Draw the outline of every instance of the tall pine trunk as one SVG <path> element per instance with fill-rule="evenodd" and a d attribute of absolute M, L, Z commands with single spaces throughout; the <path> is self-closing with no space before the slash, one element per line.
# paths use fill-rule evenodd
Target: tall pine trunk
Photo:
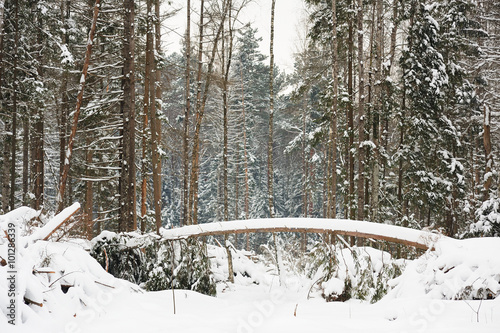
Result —
<path fill-rule="evenodd" d="M 355 217 L 354 192 L 354 118 L 354 95 L 353 91 L 354 87 L 353 67 L 354 49 L 354 19 L 349 19 L 348 36 L 348 91 L 349 99 L 347 111 L 348 139 L 347 147 L 348 151 L 346 157 L 348 161 L 348 185 L 349 183 L 346 215 L 347 218 L 352 219 Z M 349 7 L 354 8 L 354 0 L 349 0 Z"/>
<path fill-rule="evenodd" d="M 271 19 L 270 42 L 270 57 L 269 80 L 269 94 L 270 98 L 269 105 L 269 115 L 268 138 L 268 147 L 267 151 L 268 159 L 268 168 L 267 172 L 268 176 L 268 195 L 269 213 L 271 218 L 274 218 L 275 214 L 274 209 L 274 200 L 273 185 L 274 181 L 273 160 L 273 133 L 274 111 L 274 93 L 273 89 L 274 75 L 274 26 L 275 4 L 276 0 L 272 0 L 271 11 Z"/>
<path fill-rule="evenodd" d="M 39 210 L 43 207 L 44 203 L 44 116 L 43 107 L 38 107 L 35 113 L 34 135 L 33 140 L 34 149 L 33 158 L 33 178 L 34 198 L 33 209 Z"/>
<path fill-rule="evenodd" d="M 337 168 L 337 121 L 338 93 L 338 49 L 337 26 L 336 0 L 332 0 L 332 32 L 333 36 L 332 41 L 332 71 L 333 81 L 332 108 L 329 133 L 329 140 L 328 145 L 329 149 L 328 166 L 328 193 L 327 216 L 329 218 L 336 218 L 336 206 Z"/>
<path fill-rule="evenodd" d="M 95 33 L 100 4 L 100 0 L 96 0 L 94 4 L 92 25 L 89 33 L 81 79 L 80 80 L 80 86 L 79 93 L 77 97 L 76 109 L 73 115 L 73 122 L 66 152 L 63 169 L 60 180 L 58 193 L 56 198 L 57 208 L 58 212 L 62 211 L 64 203 L 63 199 L 70 167 L 70 163 L 78 122 L 80 112 L 83 99 L 83 94 L 92 52 L 93 40 Z"/>
<path fill-rule="evenodd" d="M 364 220 L 364 208 L 365 204 L 364 197 L 364 187 L 365 177 L 364 173 L 365 161 L 365 154 L 363 145 L 365 140 L 365 112 L 364 108 L 365 100 L 364 92 L 365 84 L 363 38 L 364 38 L 363 31 L 363 0 L 358 0 L 357 16 L 358 24 L 358 74 L 359 78 L 358 97 L 358 118 L 359 116 L 358 131 L 359 142 L 358 149 L 358 170 L 357 191 L 358 211 L 357 220 Z"/>
<path fill-rule="evenodd" d="M 35 109 L 33 113 L 32 144 L 31 169 L 33 194 L 34 200 L 32 203 L 32 207 L 37 210 L 42 209 L 44 201 L 44 106 L 39 97 L 35 104 Z M 44 63 L 43 58 L 43 41 L 44 37 L 43 30 L 43 23 L 42 18 L 40 15 L 37 20 L 38 25 L 37 42 L 40 48 L 37 54 L 38 65 L 37 68 L 37 75 L 40 81 L 41 81 L 44 75 L 43 70 Z"/>
<path fill-rule="evenodd" d="M 151 34 L 147 33 L 146 38 L 146 47 L 145 64 L 144 83 L 143 106 L 142 139 L 141 145 L 142 147 L 141 172 L 142 177 L 141 182 L 141 231 L 143 234 L 146 230 L 147 216 L 147 193 L 148 171 L 147 152 L 148 154 L 148 132 L 150 117 L 150 93 L 151 83 L 150 83 L 152 74 L 151 65 L 151 58 L 148 50 L 151 48 L 152 38 Z M 149 17 L 147 23 L 148 33 L 150 28 Z"/>
<path fill-rule="evenodd" d="M 222 32 L 222 48 L 221 52 L 222 56 L 223 80 L 222 94 L 223 104 L 223 169 L 223 184 L 224 196 L 223 200 L 224 210 L 224 219 L 226 222 L 229 218 L 229 204 L 228 181 L 228 121 L 229 106 L 228 104 L 229 82 L 229 78 L 233 48 L 233 28 L 231 19 L 232 7 L 232 0 L 229 0 L 227 8 L 228 22 L 228 33 L 229 31 L 227 50 L 227 58 L 226 55 L 226 43 L 224 29 Z"/>
<path fill-rule="evenodd" d="M 223 115 L 223 185 L 222 183 L 223 191 L 223 220 L 228 222 L 229 218 L 228 188 L 228 102 L 227 98 L 228 90 L 228 80 L 230 59 L 228 56 L 228 64 L 226 68 L 226 45 L 225 28 L 222 32 L 221 45 L 221 65 L 223 73 L 222 86 Z M 229 248 L 228 250 L 228 256 L 230 256 Z M 229 22 L 229 31 L 230 29 L 230 19 Z M 231 275 L 229 278 L 232 279 Z"/>
<path fill-rule="evenodd" d="M 126 231 L 132 231 L 137 229 L 136 202 L 135 163 L 135 76 L 134 50 L 135 42 L 134 29 L 135 7 L 134 0 L 126 0 L 124 3 L 124 15 L 123 19 L 124 31 L 123 58 L 124 59 L 122 85 L 123 89 L 122 114 L 123 122 L 122 155 L 121 185 L 120 194 L 121 205 L 120 208 L 121 230 Z"/>
<path fill-rule="evenodd" d="M 245 192 L 244 205 L 245 219 L 249 219 L 249 183 L 248 160 L 247 144 L 246 121 L 245 95 L 244 83 L 243 74 L 243 66 L 240 67 L 241 89 L 242 116 L 243 128 L 242 127 L 243 132 L 243 141 L 244 163 L 244 172 L 245 176 L 244 180 L 245 184 Z M 246 243 L 245 247 L 248 252 L 249 248 L 249 232 L 246 235 Z"/>
<path fill-rule="evenodd" d="M 68 89 L 69 73 L 69 64 L 65 64 L 63 71 L 61 85 L 59 93 L 61 97 L 61 103 L 59 111 L 58 128 L 59 126 L 59 177 L 61 178 L 63 174 L 66 151 L 66 142 L 68 130 L 68 123 L 69 101 L 68 95 L 69 95 Z M 65 31 L 62 38 L 65 45 L 69 48 L 70 14 L 70 1 L 61 1 L 61 19 L 64 23 Z"/>
<path fill-rule="evenodd" d="M 184 118 L 183 155 L 183 201 L 182 224 L 187 225 L 189 224 L 188 217 L 189 173 L 189 120 L 191 104 L 190 95 L 190 73 L 191 51 L 191 4 L 190 0 L 187 0 L 187 5 L 186 12 L 187 10 L 186 41 L 186 58 L 185 81 L 185 101 Z"/>
<path fill-rule="evenodd" d="M 153 192 L 153 204 L 155 215 L 155 223 L 156 231 L 159 235 L 160 228 L 162 224 L 161 211 L 161 160 L 159 144 L 161 139 L 160 122 L 157 116 L 157 106 L 156 102 L 157 96 L 157 73 L 158 69 L 155 62 L 155 29 L 156 25 L 153 19 L 153 0 L 147 0 L 147 15 L 148 19 L 147 30 L 147 35 L 146 56 L 149 62 L 149 110 L 151 138 L 152 160 Z M 156 3 L 155 5 L 155 14 L 156 12 Z"/>
<path fill-rule="evenodd" d="M 198 188 L 200 144 L 200 139 L 201 127 L 204 115 L 205 107 L 208 97 L 208 91 L 211 84 L 214 64 L 217 52 L 217 47 L 225 22 L 227 10 L 228 0 L 223 1 L 222 16 L 220 21 L 214 38 L 211 52 L 209 58 L 207 69 L 206 79 L 204 89 L 202 94 L 201 70 L 202 72 L 202 57 L 203 53 L 202 49 L 203 45 L 203 10 L 200 14 L 200 28 L 199 51 L 199 60 L 197 90 L 195 130 L 193 137 L 192 163 L 190 179 L 190 187 L 189 202 L 191 222 L 193 224 L 197 224 L 198 206 Z M 205 0 L 201 0 L 202 9 Z"/>
<path fill-rule="evenodd" d="M 198 161 L 199 137 L 199 130 L 198 122 L 201 126 L 200 110 L 202 106 L 202 74 L 204 33 L 204 0 L 200 0 L 199 36 L 198 37 L 198 62 L 196 83 L 197 87 L 196 96 L 196 110 L 195 131 L 193 139 L 191 174 L 189 178 L 189 191 L 186 224 L 196 224 L 196 217 L 194 213 L 197 203 L 195 203 L 195 199 L 197 196 L 197 189 L 198 183 L 196 178 L 198 170 L 196 170 Z"/>
<path fill-rule="evenodd" d="M 492 182 L 493 176 L 492 172 L 493 168 L 493 160 L 491 138 L 491 128 L 490 124 L 491 120 L 491 112 L 490 108 L 485 104 L 483 107 L 484 112 L 483 119 L 483 140 L 485 156 L 485 168 L 484 187 L 483 200 L 489 199 L 489 192 Z"/>
<path fill-rule="evenodd" d="M 373 142 L 375 146 L 373 161 L 372 189 L 371 212 L 371 219 L 376 222 L 378 218 L 379 200 L 380 158 L 381 143 L 380 142 L 380 113 L 383 107 L 382 94 L 382 74 L 383 40 L 384 39 L 383 32 L 383 0 L 376 0 L 376 7 L 377 30 L 376 35 L 376 70 L 376 74 L 375 85 L 376 83 L 375 109 L 373 113 Z"/>
<path fill-rule="evenodd" d="M 15 9 L 14 16 L 14 50 L 13 73 L 13 82 L 12 103 L 11 116 L 12 114 L 11 129 L 12 133 L 11 136 L 10 177 L 9 206 L 10 210 L 15 209 L 15 193 L 16 171 L 16 159 L 17 137 L 17 126 L 18 100 L 18 95 L 17 93 L 18 87 L 17 83 L 18 61 L 19 33 L 19 1 L 17 0 L 14 3 Z"/>
<path fill-rule="evenodd" d="M 155 124 L 155 135 L 152 139 L 156 142 L 156 158 L 153 153 L 153 179 L 155 179 L 155 173 L 156 175 L 156 191 L 154 188 L 155 213 L 157 233 L 162 224 L 161 217 L 161 211 L 162 207 L 161 203 L 162 181 L 162 166 L 161 143 L 162 139 L 161 120 L 158 116 L 162 114 L 162 92 L 161 69 L 156 61 L 155 63 L 155 83 L 154 87 L 155 95 L 155 99 L 154 103 L 155 107 L 155 118 L 154 116 Z M 160 0 L 155 0 L 155 19 L 154 23 L 155 35 L 155 54 L 159 56 L 162 54 L 161 49 L 161 32 L 160 9 Z"/>
<path fill-rule="evenodd" d="M 22 203 L 25 207 L 29 205 L 29 199 L 28 194 L 30 183 L 30 174 L 29 170 L 30 160 L 30 143 L 30 120 L 32 111 L 25 110 L 27 111 L 22 114 L 23 139 L 22 166 Z"/>
<path fill-rule="evenodd" d="M 89 136 L 86 139 L 87 148 L 86 151 L 86 177 L 87 179 L 85 183 L 85 204 L 83 208 L 84 214 L 84 231 L 85 235 L 89 240 L 93 238 L 93 181 L 90 180 L 91 174 L 91 167 L 93 156 L 93 151 L 91 145 L 92 141 Z"/>
<path fill-rule="evenodd" d="M 8 195 L 8 188 L 9 180 L 8 167 L 7 169 L 9 155 L 8 152 L 8 138 L 2 143 L 2 161 L 3 167 L 0 171 L 2 178 L 0 182 L 0 193 L 1 195 L 0 208 L 2 211 L 6 211 L 8 205 L 6 199 Z M 4 0 L 0 0 L 1 7 L 0 8 L 0 109 L 4 109 L 4 93 L 3 89 L 4 73 L 4 65 L 3 61 L 4 47 L 4 10 L 5 2 Z M 5 126 L 5 130 L 7 133 L 7 126 Z"/>

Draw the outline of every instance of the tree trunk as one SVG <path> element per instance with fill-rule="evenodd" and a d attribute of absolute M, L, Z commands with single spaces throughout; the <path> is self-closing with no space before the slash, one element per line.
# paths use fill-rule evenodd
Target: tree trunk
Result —
<path fill-rule="evenodd" d="M 235 177 L 234 179 L 235 183 L 235 187 L 234 189 L 235 193 L 234 208 L 235 210 L 234 215 L 234 219 L 237 220 L 239 219 L 239 175 L 240 151 L 240 147 L 238 143 L 236 149 L 235 171 Z M 237 246 L 237 243 L 234 245 Z"/>
<path fill-rule="evenodd" d="M 100 4 L 100 0 L 96 0 L 93 11 L 93 18 L 86 49 L 85 57 L 80 84 L 80 88 L 77 100 L 76 109 L 73 116 L 73 122 L 66 152 L 63 170 L 60 181 L 58 194 L 56 199 L 57 207 L 57 213 L 63 210 L 63 201 L 66 184 L 70 166 L 70 162 L 76 133 L 81 106 L 83 99 L 83 94 L 92 50 L 93 40 L 96 28 L 98 15 Z"/>
<path fill-rule="evenodd" d="M 10 159 L 11 163 L 10 168 L 10 187 L 9 210 L 15 209 L 15 201 L 16 161 L 17 133 L 17 111 L 18 113 L 17 92 L 18 88 L 17 81 L 18 59 L 19 35 L 19 4 L 18 0 L 14 2 L 15 9 L 14 26 L 14 41 L 13 82 L 12 105 L 12 125 L 11 132 L 12 130 L 11 141 L 11 155 Z"/>
<path fill-rule="evenodd" d="M 399 160 L 398 171 L 398 188 L 397 192 L 399 205 L 401 206 L 401 217 L 405 217 L 407 212 L 407 202 L 404 197 L 403 181 L 404 171 L 404 165 L 403 160 L 400 156 Z M 400 128 L 399 149 L 402 150 L 404 145 L 405 137 L 405 130 L 406 115 L 405 117 L 406 109 L 406 88 L 403 86 L 402 93 L 401 107 Z M 414 25 L 413 24 L 413 17 L 410 17 L 410 26 Z M 412 40 L 410 38 L 408 48 L 411 49 Z"/>
<path fill-rule="evenodd" d="M 204 115 L 205 107 L 208 96 L 208 92 L 212 78 L 213 67 L 216 56 L 218 42 L 225 23 L 227 0 L 223 2 L 222 15 L 214 40 L 207 68 L 206 80 L 203 93 L 201 91 L 202 85 L 201 81 L 202 59 L 203 35 L 203 10 L 200 14 L 200 25 L 199 60 L 198 74 L 196 111 L 195 130 L 193 138 L 192 165 L 191 169 L 190 184 L 189 207 L 192 207 L 189 213 L 191 218 L 192 224 L 197 224 L 198 200 L 198 182 L 199 170 L 200 136 L 201 126 Z M 202 9 L 205 0 L 201 0 Z"/>
<path fill-rule="evenodd" d="M 92 175 L 90 167 L 92 163 L 93 155 L 93 151 L 91 147 L 92 140 L 88 136 L 86 139 L 87 148 L 86 151 L 86 177 L 87 179 L 85 183 L 85 203 L 83 211 L 84 215 L 84 229 L 85 235 L 89 240 L 93 238 L 93 183 L 90 179 Z"/>
<path fill-rule="evenodd" d="M 336 204 L 337 170 L 337 165 L 336 161 L 337 157 L 337 119 L 338 89 L 338 49 L 337 26 L 336 0 L 332 0 L 332 32 L 333 36 L 332 41 L 332 59 L 333 91 L 332 109 L 329 133 L 329 147 L 330 152 L 328 174 L 328 197 L 327 218 L 336 218 Z"/>
<path fill-rule="evenodd" d="M 31 168 L 34 202 L 32 202 L 32 206 L 34 209 L 39 210 L 43 208 L 44 198 L 44 109 L 44 105 L 38 97 L 37 99 L 33 119 L 34 123 L 32 131 L 32 163 Z M 37 75 L 40 81 L 43 79 L 43 67 L 44 63 L 43 58 L 43 42 L 44 38 L 42 17 L 38 16 L 38 25 L 37 42 L 40 48 L 37 53 L 38 66 L 37 67 Z"/>
<path fill-rule="evenodd" d="M 228 236 L 226 233 L 224 236 L 225 243 L 224 244 L 226 251 L 228 259 L 228 280 L 232 283 L 234 283 L 234 273 L 232 257 L 231 251 L 228 240 Z"/>
<path fill-rule="evenodd" d="M 193 215 L 193 211 L 195 210 L 195 198 L 197 195 L 197 189 L 198 183 L 196 177 L 198 170 L 194 170 L 197 168 L 198 152 L 198 140 L 199 134 L 195 134 L 200 131 L 197 124 L 201 123 L 200 114 L 202 94 L 202 66 L 203 62 L 204 15 L 204 0 L 200 0 L 199 36 L 198 47 L 198 62 L 197 75 L 196 110 L 196 120 L 195 133 L 193 140 L 191 171 L 189 187 L 188 206 L 186 224 L 195 224 L 196 219 Z"/>
<path fill-rule="evenodd" d="M 23 169 L 22 176 L 22 203 L 25 207 L 29 205 L 29 200 L 28 196 L 30 181 L 29 165 L 30 163 L 30 117 L 30 111 L 26 110 L 22 116 L 23 134 L 23 147 L 22 160 L 23 164 L 22 171 Z"/>
<path fill-rule="evenodd" d="M 221 63 L 223 80 L 222 81 L 222 90 L 223 112 L 223 185 L 222 183 L 223 191 L 223 221 L 229 221 L 228 184 L 228 102 L 227 100 L 228 86 L 229 64 L 228 64 L 226 69 L 225 29 L 222 30 L 221 47 Z M 230 256 L 230 250 L 226 248 L 228 252 L 228 259 Z M 230 18 L 229 21 L 229 30 L 231 29 L 230 24 Z M 228 56 L 228 62 L 230 64 L 230 59 Z M 230 276 L 231 281 L 232 276 Z M 226 239 L 227 242 L 227 236 Z"/>
<path fill-rule="evenodd" d="M 358 0 L 357 16 L 358 24 L 358 73 L 359 77 L 358 98 L 358 115 L 359 119 L 358 128 L 359 143 L 358 148 L 358 186 L 357 190 L 358 208 L 358 212 L 357 219 L 362 221 L 364 218 L 364 208 L 365 204 L 364 197 L 364 185 L 365 177 L 364 172 L 365 162 L 364 158 L 365 154 L 363 145 L 365 140 L 365 115 L 364 106 L 365 102 L 364 89 L 365 84 L 363 38 L 364 38 L 363 31 L 363 0 Z"/>
<path fill-rule="evenodd" d="M 134 0 L 126 0 L 124 3 L 124 15 L 123 19 L 124 31 L 123 58 L 124 59 L 122 85 L 123 89 L 122 114 L 123 122 L 122 155 L 121 185 L 120 196 L 121 204 L 120 208 L 123 225 L 123 231 L 133 231 L 137 229 L 136 203 L 135 160 L 135 74 L 134 52 L 135 44 L 134 27 L 135 7 Z"/>
<path fill-rule="evenodd" d="M 307 129 L 306 125 L 307 125 L 306 119 L 307 115 L 307 93 L 304 93 L 302 107 L 302 138 L 301 142 L 302 146 L 301 152 L 302 162 L 302 173 L 303 171 L 302 180 L 303 178 L 302 187 L 302 216 L 307 218 L 308 208 L 308 165 L 306 149 L 306 133 Z"/>
<path fill-rule="evenodd" d="M 145 101 L 149 99 L 149 90 L 148 83 L 145 76 L 144 85 L 144 111 L 142 123 L 142 132 L 141 134 L 142 138 L 141 147 L 142 145 L 141 173 L 142 177 L 141 182 L 141 233 L 146 233 L 146 225 L 147 217 L 146 219 L 147 209 L 147 190 L 148 174 L 146 159 L 147 146 L 147 142 L 148 116 L 147 109 L 148 111 L 148 102 Z"/>
<path fill-rule="evenodd" d="M 228 102 L 229 82 L 229 78 L 233 48 L 233 28 L 231 19 L 232 9 L 232 0 L 228 0 L 227 12 L 228 18 L 228 29 L 229 35 L 227 57 L 227 62 L 226 60 L 225 39 L 224 28 L 222 32 L 222 48 L 221 52 L 222 56 L 222 65 L 224 73 L 223 84 L 223 132 L 223 169 L 224 205 L 224 219 L 226 222 L 229 218 L 228 177 L 228 117 L 229 107 Z"/>
<path fill-rule="evenodd" d="M 303 199 L 302 206 L 303 204 L 302 215 L 303 217 L 307 218 L 308 214 L 308 206 L 309 200 L 308 196 L 309 190 L 309 167 L 308 158 L 306 150 L 306 146 L 307 118 L 307 92 L 303 95 L 302 112 L 302 163 L 303 177 L 302 175 L 303 182 L 302 186 L 303 194 L 302 192 Z M 302 234 L 301 246 L 301 250 L 306 252 L 307 242 L 307 233 Z"/>
<path fill-rule="evenodd" d="M 186 7 L 187 15 L 186 38 L 186 58 L 185 81 L 185 96 L 184 123 L 183 152 L 183 168 L 184 166 L 183 175 L 183 202 L 182 225 L 188 225 L 188 195 L 189 191 L 188 187 L 189 181 L 189 131 L 190 101 L 190 72 L 191 50 L 191 7 L 190 0 L 187 0 L 187 9 Z"/>
<path fill-rule="evenodd" d="M 274 209 L 274 200 L 273 185 L 274 181 L 273 160 L 273 140 L 274 96 L 273 86 L 274 78 L 274 26 L 275 4 L 276 0 L 272 0 L 271 11 L 271 19 L 270 42 L 270 58 L 269 81 L 270 107 L 269 115 L 268 150 L 267 152 L 268 156 L 268 168 L 267 172 L 268 176 L 268 193 L 269 213 L 271 218 L 274 218 L 275 214 Z"/>
<path fill-rule="evenodd" d="M 34 139 L 33 173 L 34 177 L 33 181 L 34 185 L 34 201 L 33 206 L 35 210 L 39 210 L 43 207 L 44 201 L 44 115 L 43 108 L 39 107 L 36 112 L 36 116 L 34 128 Z"/>
<path fill-rule="evenodd" d="M 491 112 L 490 108 L 486 105 L 483 106 L 484 113 L 483 128 L 483 140 L 485 155 L 485 166 L 484 187 L 483 200 L 489 200 L 489 192 L 492 182 L 493 177 L 492 173 L 493 167 L 493 160 L 491 140 L 490 121 L 491 123 Z"/>
<path fill-rule="evenodd" d="M 353 84 L 354 86 L 353 73 L 354 41 L 354 35 L 353 31 L 354 25 L 354 19 L 349 19 L 348 36 L 348 90 L 349 100 L 347 114 L 348 136 L 348 143 L 347 145 L 348 153 L 346 157 L 348 161 L 348 176 L 349 188 L 346 213 L 346 217 L 353 220 L 355 216 L 354 193 L 354 155 L 353 151 L 354 147 L 354 117 L 353 115 L 354 101 Z M 354 8 L 354 0 L 349 0 L 349 7 Z"/>
<path fill-rule="evenodd" d="M 58 124 L 59 130 L 59 176 L 61 179 L 64 168 L 67 135 L 68 131 L 68 118 L 69 106 L 68 93 L 69 65 L 65 64 L 63 71 L 60 91 L 61 101 Z M 69 48 L 69 35 L 70 25 L 69 21 L 70 17 L 70 0 L 65 1 L 61 1 L 61 19 L 64 23 L 65 31 L 63 35 L 63 43 Z"/>
<path fill-rule="evenodd" d="M 149 124 L 150 102 L 150 84 L 152 73 L 151 66 L 152 66 L 149 53 L 146 53 L 145 62 L 144 87 L 143 104 L 143 113 L 142 136 L 142 148 L 141 171 L 142 178 L 141 183 L 141 231 L 143 234 L 146 230 L 147 216 L 147 192 L 148 170 L 147 154 L 148 148 L 148 132 Z M 146 37 L 146 51 L 151 47 L 152 39 L 151 34 L 148 33 Z M 148 19 L 147 23 L 148 25 L 148 32 L 150 28 Z"/>
<path fill-rule="evenodd" d="M 160 121 L 157 116 L 157 107 L 156 102 L 157 86 L 156 77 L 158 69 L 155 62 L 154 48 L 155 40 L 155 35 L 154 31 L 155 27 L 155 22 L 153 22 L 153 11 L 152 13 L 153 0 L 148 0 L 147 5 L 147 15 L 148 19 L 147 32 L 147 37 L 146 56 L 149 60 L 150 65 L 149 70 L 150 79 L 149 82 L 149 110 L 151 137 L 152 159 L 153 189 L 153 205 L 155 213 L 155 221 L 156 231 L 159 235 L 159 231 L 162 224 L 161 213 L 161 158 L 159 148 L 159 144 L 161 139 L 160 126 Z"/>
<path fill-rule="evenodd" d="M 2 159 L 3 167 L 1 171 L 2 179 L 0 182 L 1 189 L 0 193 L 2 198 L 0 204 L 1 204 L 0 211 L 6 211 L 8 205 L 7 200 L 8 195 L 9 179 L 8 168 L 7 168 L 9 156 L 7 146 L 8 148 L 8 138 L 3 137 L 6 139 L 2 144 Z M 4 17 L 4 10 L 5 2 L 4 0 L 0 0 L 0 109 L 4 108 L 3 82 L 4 72 L 3 56 L 4 50 L 4 37 L 3 39 L 4 31 L 3 27 Z M 8 130 L 7 125 L 5 127 L 5 133 Z"/>
<path fill-rule="evenodd" d="M 154 119 L 155 125 L 155 134 L 152 138 L 155 143 L 156 141 L 156 148 L 153 153 L 153 181 L 155 177 L 156 172 L 156 181 L 154 181 L 154 186 L 156 183 L 156 191 L 154 188 L 155 214 L 157 231 L 159 234 L 159 229 L 162 225 L 161 212 L 162 172 L 162 166 L 161 143 L 162 138 L 161 125 L 161 118 L 157 117 L 163 113 L 162 106 L 162 92 L 161 69 L 155 61 L 154 65 L 155 71 L 155 83 L 154 88 L 155 94 L 154 109 L 155 115 Z M 159 0 L 155 0 L 155 19 L 154 23 L 155 35 L 155 53 L 160 57 L 162 53 L 161 48 L 161 33 L 160 10 Z"/>
<path fill-rule="evenodd" d="M 373 166 L 372 191 L 372 198 L 371 202 L 372 214 L 371 218 L 374 222 L 378 220 L 379 190 L 379 173 L 380 165 L 379 167 L 380 151 L 380 133 L 379 129 L 380 125 L 379 117 L 382 106 L 382 77 L 383 37 L 383 0 L 377 0 L 376 4 L 377 26 L 376 51 L 376 96 L 375 109 L 373 115 L 373 141 L 375 148 Z"/>
<path fill-rule="evenodd" d="M 10 147 L 12 139 L 11 135 L 7 135 L 5 139 L 3 152 L 2 156 L 3 160 L 2 181 L 2 211 L 5 213 L 9 211 L 10 185 Z M 5 128 L 6 133 L 11 131 L 11 123 L 7 121 Z"/>
<path fill-rule="evenodd" d="M 147 137 L 148 121 L 149 99 L 149 76 L 145 74 L 144 91 L 144 102 L 142 131 L 141 136 L 142 140 L 141 173 L 142 176 L 141 183 L 141 233 L 144 233 L 146 230 L 146 225 L 147 217 L 146 219 L 147 209 L 147 164 L 146 160 L 147 154 Z M 146 68 L 146 74 L 148 71 Z"/>
<path fill-rule="evenodd" d="M 244 203 L 245 219 L 249 219 L 249 186 L 248 163 L 247 144 L 246 125 L 246 121 L 245 98 L 245 93 L 243 75 L 243 66 L 240 67 L 241 87 L 241 100 L 242 106 L 243 138 L 244 163 L 245 183 L 245 196 Z M 249 248 L 249 233 L 246 236 L 246 247 L 245 247 L 248 252 Z"/>

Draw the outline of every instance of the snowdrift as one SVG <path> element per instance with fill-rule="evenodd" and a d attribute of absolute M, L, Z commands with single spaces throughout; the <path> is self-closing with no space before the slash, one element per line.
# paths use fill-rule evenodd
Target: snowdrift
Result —
<path fill-rule="evenodd" d="M 500 294 L 500 238 L 473 238 L 464 240 L 442 239 L 435 244 L 435 251 L 427 251 L 423 256 L 409 263 L 401 276 L 392 281 L 392 289 L 387 296 L 388 298 L 417 297 L 424 296 L 435 299 L 461 300 L 497 298 Z"/>
<path fill-rule="evenodd" d="M 22 207 L 0 217 L 0 226 L 2 234 L 14 223 L 17 227 L 18 234 L 16 244 L 17 257 L 15 261 L 15 269 L 7 265 L 0 265 L 0 329 L 5 325 L 10 329 L 7 305 L 11 302 L 7 295 L 11 286 L 7 277 L 14 274 L 16 278 L 16 287 L 17 325 L 21 325 L 32 331 L 40 329 L 44 331 L 54 329 L 54 323 L 63 324 L 84 310 L 96 314 L 102 313 L 104 309 L 102 300 L 107 298 L 118 290 L 140 290 L 136 286 L 125 281 L 117 279 L 103 269 L 85 250 L 87 246 L 83 241 L 65 242 L 51 242 L 38 239 L 47 235 L 47 231 L 60 223 L 64 213 L 49 220 L 41 227 L 29 231 L 26 224 L 40 213 L 26 207 Z M 5 237 L 0 237 L 0 257 L 7 259 L 10 241 Z M 58 331 L 63 331 L 63 327 L 59 327 Z"/>

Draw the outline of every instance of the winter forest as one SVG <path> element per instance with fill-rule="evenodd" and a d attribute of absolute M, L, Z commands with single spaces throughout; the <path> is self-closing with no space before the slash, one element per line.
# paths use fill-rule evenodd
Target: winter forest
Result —
<path fill-rule="evenodd" d="M 228 220 L 270 217 L 333 217 L 394 223 L 415 228 L 431 227 L 455 236 L 470 232 L 492 234 L 499 232 L 481 217 L 493 209 L 498 210 L 497 175 L 494 162 L 498 144 L 495 120 L 500 96 L 498 83 L 500 8 L 496 1 L 445 0 L 441 1 L 396 0 L 392 1 L 306 1 L 308 10 L 307 37 L 295 59 L 294 72 L 287 75 L 273 63 L 272 47 L 270 57 L 259 53 L 255 27 L 244 21 L 246 0 L 186 2 L 191 28 L 184 33 L 182 53 L 169 53 L 162 46 L 162 31 L 176 11 L 167 2 L 149 1 L 38 1 L 6 0 L 1 8 L 1 133 L 2 211 L 7 212 L 23 204 L 46 211 L 58 211 L 75 201 L 81 202 L 88 238 L 102 230 L 129 231 Z"/>
<path fill-rule="evenodd" d="M 97 284 L 109 273 L 151 290 L 182 289 L 213 295 L 227 291 L 214 283 L 244 277 L 259 286 L 267 278 L 265 264 L 276 268 L 281 287 L 284 276 L 297 269 L 316 284 L 318 292 L 326 301 L 356 298 L 377 302 L 384 295 L 412 295 L 409 285 L 387 282 L 425 259 L 418 256 L 435 250 L 448 259 L 428 258 L 425 274 L 448 273 L 463 277 L 460 292 L 447 293 L 438 281 L 419 280 L 429 294 L 446 299 L 490 300 L 500 294 L 500 264 L 476 263 L 484 248 L 500 249 L 500 181 L 497 167 L 500 156 L 500 2 L 496 0 L 304 0 L 305 18 L 299 29 L 302 37 L 293 55 L 293 70 L 286 71 L 275 62 L 275 20 L 286 0 L 268 0 L 271 9 L 265 45 L 261 29 L 248 19 L 247 10 L 253 0 L 185 0 L 176 4 L 167 0 L 0 0 L 0 215 L 0 227 L 6 229 L 9 213 L 26 209 L 37 214 L 26 226 L 26 247 L 40 252 L 41 267 L 59 267 L 63 259 L 46 262 L 50 252 L 36 241 L 50 238 L 46 230 L 76 202 L 82 205 L 61 237 L 93 241 L 88 251 L 103 267 L 88 270 Z M 291 218 L 309 218 L 314 227 L 324 218 L 375 222 L 380 232 L 424 247 L 421 252 L 348 236 L 268 233 L 248 236 L 225 234 L 208 245 L 174 233 L 177 228 L 196 225 L 208 235 L 223 235 L 203 225 L 213 222 L 245 220 Z M 23 305 L 37 308 L 65 295 L 42 296 L 38 302 L 36 288 L 29 284 Z M 47 285 L 73 289 L 79 286 L 62 272 L 59 280 L 37 267 Z M 452 253 L 460 253 L 463 264 L 484 278 L 480 286 L 464 278 Z M 180 45 L 172 45 L 168 38 L 174 16 L 184 21 Z M 415 231 L 447 238 L 440 246 L 429 245 L 413 237 Z M 466 248 L 449 246 L 447 237 L 468 241 Z M 250 252 L 268 258 L 255 269 Z M 98 286 L 90 283 L 85 295 L 96 295 Z M 110 250 L 118 244 L 127 244 L 127 253 Z M 213 301 L 196 294 L 188 294 L 206 305 Z M 491 323 L 500 307 L 498 301 L 491 306 Z M 478 307 L 473 320 L 490 322 L 489 314 L 483 320 Z M 70 261 L 91 260 L 76 252 Z M 415 260 L 401 266 L 396 257 Z M 60 250 L 53 250 L 53 258 L 64 256 Z M 14 242 L 8 237 L 0 245 Z M 326 260 L 329 255 L 344 259 Z"/>

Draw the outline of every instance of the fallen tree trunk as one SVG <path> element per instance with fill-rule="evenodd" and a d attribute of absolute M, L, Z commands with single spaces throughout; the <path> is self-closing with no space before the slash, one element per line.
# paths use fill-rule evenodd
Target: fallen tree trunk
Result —
<path fill-rule="evenodd" d="M 333 219 L 280 218 L 276 219 L 247 220 L 224 222 L 218 222 L 187 226 L 175 229 L 163 230 L 161 234 L 164 239 L 179 239 L 193 237 L 232 234 L 271 232 L 327 233 L 334 232 L 339 235 L 351 236 L 364 238 L 368 238 L 406 245 L 426 250 L 433 249 L 434 244 L 437 239 L 445 236 L 431 232 L 384 224 L 361 221 Z"/>

